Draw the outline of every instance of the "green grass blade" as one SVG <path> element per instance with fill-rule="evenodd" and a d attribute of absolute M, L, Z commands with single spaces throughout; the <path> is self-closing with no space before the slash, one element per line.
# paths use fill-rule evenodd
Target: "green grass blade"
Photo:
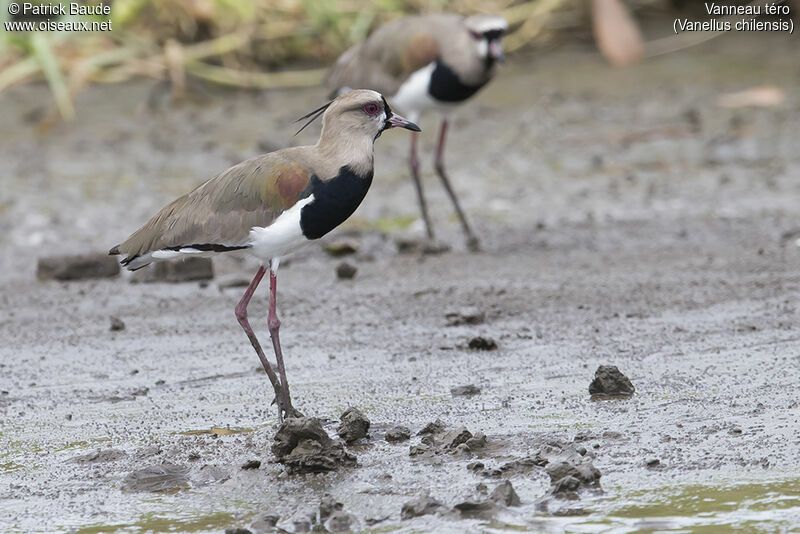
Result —
<path fill-rule="evenodd" d="M 49 41 L 49 37 L 46 33 L 36 32 L 31 36 L 31 42 L 33 47 L 34 55 L 39 63 L 52 92 L 61 116 L 65 119 L 70 119 L 74 117 L 74 109 L 71 98 L 57 59 L 54 54 Z"/>

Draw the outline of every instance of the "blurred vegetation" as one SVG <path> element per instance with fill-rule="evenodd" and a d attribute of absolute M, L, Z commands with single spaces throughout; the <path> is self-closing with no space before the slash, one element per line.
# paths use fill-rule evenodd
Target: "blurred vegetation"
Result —
<path fill-rule="evenodd" d="M 590 26 L 590 3 L 583 0 L 186 0 L 114 0 L 111 6 L 111 31 L 81 32 L 56 31 L 11 32 L 4 29 L 0 41 L 0 91 L 14 84 L 44 79 L 48 82 L 61 115 L 67 119 L 73 115 L 72 96 L 88 83 L 114 83 L 141 76 L 170 80 L 175 96 L 181 96 L 188 76 L 224 85 L 255 88 L 308 86 L 319 83 L 325 70 L 319 66 L 329 63 L 349 46 L 364 39 L 377 25 L 404 14 L 424 12 L 493 13 L 504 15 L 512 27 L 506 41 L 506 51 L 512 52 L 548 39 L 556 33 L 574 28 Z M 0 25 L 13 20 L 8 12 L 9 0 L 0 0 Z M 107 15 L 72 17 L 68 15 L 57 20 L 105 21 Z M 627 0 L 628 5 L 652 3 L 645 0 Z"/>

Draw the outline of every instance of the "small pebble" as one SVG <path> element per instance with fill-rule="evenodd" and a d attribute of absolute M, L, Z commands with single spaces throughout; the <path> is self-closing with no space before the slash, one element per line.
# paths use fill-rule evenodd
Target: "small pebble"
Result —
<path fill-rule="evenodd" d="M 249 460 L 241 466 L 241 469 L 246 470 L 259 469 L 261 465 L 261 461 L 257 460 Z"/>
<path fill-rule="evenodd" d="M 353 279 L 357 272 L 357 268 L 349 263 L 347 262 L 341 262 L 336 268 L 337 279 L 346 280 Z"/>
<path fill-rule="evenodd" d="M 458 386 L 450 389 L 451 395 L 455 397 L 460 396 L 472 396 L 477 395 L 481 393 L 481 389 L 473 384 Z"/>
<path fill-rule="evenodd" d="M 483 350 L 487 351 L 496 350 L 498 347 L 496 341 L 490 338 L 485 338 L 481 336 L 477 336 L 469 340 L 468 345 L 470 349 L 477 350 Z"/>
<path fill-rule="evenodd" d="M 409 428 L 404 426 L 396 426 L 386 432 L 385 438 L 387 442 L 393 443 L 405 441 L 410 439 L 411 433 Z"/>
<path fill-rule="evenodd" d="M 120 331 L 124 330 L 126 326 L 124 322 L 119 318 L 114 316 L 110 316 L 110 326 L 109 331 Z"/>

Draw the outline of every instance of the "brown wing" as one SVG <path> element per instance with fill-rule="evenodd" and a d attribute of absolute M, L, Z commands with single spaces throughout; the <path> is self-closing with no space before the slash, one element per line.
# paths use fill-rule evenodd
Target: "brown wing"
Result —
<path fill-rule="evenodd" d="M 218 175 L 165 207 L 125 241 L 111 250 L 112 254 L 126 254 L 128 259 L 157 250 L 196 245 L 204 245 L 213 250 L 215 245 L 217 249 L 241 247 L 247 245 L 250 228 L 268 226 L 284 211 L 301 199 L 312 175 L 305 166 L 293 159 L 285 156 L 280 151 L 243 162 Z"/>
<path fill-rule="evenodd" d="M 341 56 L 326 76 L 325 82 L 328 89 L 337 90 L 345 87 L 374 89 L 388 96 L 394 95 L 402 84 L 411 74 L 435 60 L 440 54 L 441 44 L 440 39 L 444 39 L 454 31 L 459 31 L 460 16 L 439 14 L 437 15 L 409 16 L 398 19 L 379 27 L 365 42 L 351 48 Z"/>

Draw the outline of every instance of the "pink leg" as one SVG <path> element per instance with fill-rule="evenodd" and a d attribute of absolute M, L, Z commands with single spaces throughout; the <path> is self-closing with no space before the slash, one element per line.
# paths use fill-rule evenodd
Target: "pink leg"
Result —
<path fill-rule="evenodd" d="M 429 217 L 425 198 L 419 173 L 420 164 L 417 155 L 417 146 L 418 132 L 411 132 L 411 141 L 409 161 L 411 173 L 413 178 L 423 219 L 425 224 L 428 239 L 434 240 L 434 232 Z"/>
<path fill-rule="evenodd" d="M 461 223 L 463 230 L 467 237 L 467 245 L 470 250 L 476 251 L 480 249 L 479 241 L 473 233 L 461 208 L 445 171 L 444 160 L 443 156 L 448 125 L 448 119 L 443 119 L 441 125 L 438 143 L 437 145 L 435 159 L 435 168 L 442 183 L 453 204 L 458 217 Z"/>
<path fill-rule="evenodd" d="M 266 358 L 258 340 L 249 323 L 247 313 L 247 307 L 252 296 L 264 275 L 266 271 L 262 265 L 255 275 L 235 309 L 235 314 L 239 323 L 247 335 L 263 366 L 275 391 L 276 399 L 280 406 L 282 403 L 281 389 L 281 384 L 271 366 Z"/>
<path fill-rule="evenodd" d="M 276 297 L 277 275 L 270 265 L 270 294 L 268 320 L 268 326 L 277 362 L 277 366 L 281 381 L 282 387 L 282 399 L 281 403 L 286 417 L 294 417 L 299 415 L 292 406 L 291 402 L 289 389 L 279 337 L 280 320 L 278 319 L 276 309 Z"/>

